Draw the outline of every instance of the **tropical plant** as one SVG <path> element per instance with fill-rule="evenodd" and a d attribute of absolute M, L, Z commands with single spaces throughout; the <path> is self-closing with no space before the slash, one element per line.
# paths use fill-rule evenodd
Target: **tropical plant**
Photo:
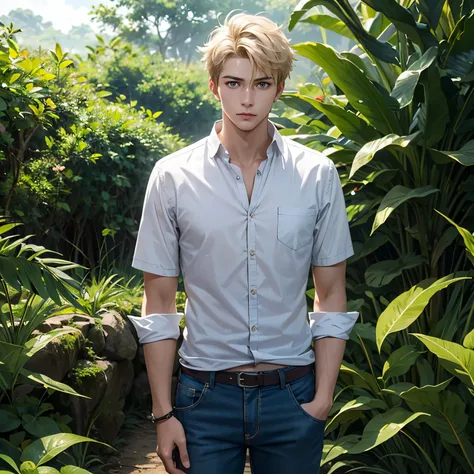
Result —
<path fill-rule="evenodd" d="M 472 260 L 474 238 L 466 226 L 472 225 L 474 212 L 474 177 L 470 167 L 474 162 L 474 68 L 474 6 L 471 1 L 387 0 L 363 0 L 354 8 L 345 0 L 301 1 L 290 19 L 290 30 L 300 21 L 323 27 L 355 40 L 359 44 L 350 51 L 338 52 L 325 44 L 310 42 L 294 45 L 295 52 L 315 62 L 315 74 L 320 82 L 303 84 L 296 93 L 286 93 L 282 99 L 292 110 L 285 111 L 285 121 L 294 122 L 283 133 L 323 152 L 338 168 L 348 205 L 347 209 L 355 251 L 348 268 L 349 309 L 359 310 L 362 316 L 349 341 L 331 417 L 322 462 L 328 472 L 408 472 L 415 474 L 471 473 L 474 469 L 473 426 L 466 421 L 474 414 L 474 371 L 473 328 L 474 296 Z"/>
<path fill-rule="evenodd" d="M 59 454 L 79 443 L 96 443 L 104 445 L 110 448 L 107 444 L 88 438 L 70 433 L 62 433 L 43 437 L 31 443 L 22 451 L 19 449 L 9 449 L 8 454 L 0 454 L 0 462 L 14 471 L 8 471 L 4 470 L 0 472 L 11 474 L 88 474 L 90 472 L 74 465 L 53 466 L 45 463 L 49 463 Z"/>

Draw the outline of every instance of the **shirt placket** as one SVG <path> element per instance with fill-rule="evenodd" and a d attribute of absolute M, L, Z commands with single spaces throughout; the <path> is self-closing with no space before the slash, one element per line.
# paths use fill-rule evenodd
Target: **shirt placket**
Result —
<path fill-rule="evenodd" d="M 238 192 L 243 205 L 247 212 L 247 255 L 248 277 L 248 310 L 249 332 L 249 347 L 252 352 L 258 351 L 259 337 L 258 298 L 257 278 L 258 270 L 256 248 L 257 231 L 256 230 L 256 221 L 258 218 L 257 208 L 260 201 L 260 197 L 270 169 L 269 162 L 272 157 L 269 151 L 268 159 L 260 164 L 256 174 L 250 204 L 249 202 L 246 188 L 242 173 L 240 168 L 228 162 L 229 165 L 235 173 Z M 254 356 L 255 364 L 261 362 Z"/>

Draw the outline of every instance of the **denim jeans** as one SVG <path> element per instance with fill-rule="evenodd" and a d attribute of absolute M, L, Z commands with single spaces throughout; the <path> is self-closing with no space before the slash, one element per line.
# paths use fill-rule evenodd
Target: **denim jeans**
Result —
<path fill-rule="evenodd" d="M 252 474 L 318 474 L 323 445 L 325 421 L 314 418 L 302 408 L 301 404 L 310 402 L 314 398 L 315 390 L 314 371 L 290 383 L 285 382 L 285 371 L 292 367 L 278 370 L 281 384 L 261 387 L 247 388 L 226 384 L 214 383 L 214 373 L 209 382 L 203 382 L 181 372 L 177 386 L 175 406 L 176 416 L 184 427 L 191 467 L 187 470 L 178 462 L 178 468 L 189 474 L 243 474 L 247 448 L 249 449 Z"/>

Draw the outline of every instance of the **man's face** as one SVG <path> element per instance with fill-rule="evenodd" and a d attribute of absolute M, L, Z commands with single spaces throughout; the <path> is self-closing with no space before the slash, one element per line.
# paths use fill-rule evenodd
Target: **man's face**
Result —
<path fill-rule="evenodd" d="M 217 85 L 211 79 L 209 85 L 211 90 L 221 102 L 223 113 L 242 131 L 251 131 L 267 118 L 275 100 L 279 98 L 283 90 L 284 84 L 277 89 L 277 85 L 274 79 L 261 71 L 257 71 L 251 83 L 252 67 L 249 58 L 231 57 L 226 60 Z"/>

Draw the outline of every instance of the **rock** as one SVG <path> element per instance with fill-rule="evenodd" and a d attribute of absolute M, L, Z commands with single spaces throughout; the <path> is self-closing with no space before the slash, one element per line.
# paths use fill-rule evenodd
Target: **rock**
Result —
<path fill-rule="evenodd" d="M 45 320 L 45 323 L 49 324 L 51 327 L 55 328 L 59 328 L 66 325 L 69 325 L 73 320 L 74 315 L 72 314 L 67 314 L 63 315 L 60 315 L 49 318 Z"/>
<path fill-rule="evenodd" d="M 105 347 L 103 355 L 108 359 L 116 361 L 127 360 L 133 360 L 137 352 L 137 344 L 130 328 L 130 323 L 123 318 L 120 314 L 115 311 L 109 311 L 103 317 L 102 322 L 103 328 L 107 335 L 105 343 Z"/>
<path fill-rule="evenodd" d="M 114 412 L 101 413 L 98 418 L 96 422 L 96 426 L 98 429 L 100 434 L 101 440 L 109 444 L 113 444 L 118 435 L 123 423 L 125 419 L 125 416 L 122 410 L 119 410 Z"/>
<path fill-rule="evenodd" d="M 73 422 L 73 431 L 80 435 L 86 435 L 90 422 L 95 410 L 102 400 L 105 394 L 107 387 L 107 380 L 103 362 L 99 363 L 85 360 L 78 360 L 70 373 L 71 385 L 78 392 L 91 398 L 88 399 L 75 396 L 71 398 L 71 407 Z"/>
<path fill-rule="evenodd" d="M 96 421 L 96 426 L 105 442 L 112 443 L 117 436 L 122 425 L 124 418 L 122 410 L 125 402 L 125 398 L 132 388 L 134 379 L 133 365 L 130 360 L 125 360 L 120 362 L 101 361 L 97 361 L 98 367 L 103 367 L 107 382 L 107 387 L 99 408 L 100 414 Z"/>
<path fill-rule="evenodd" d="M 70 327 L 71 333 L 56 338 L 51 341 L 42 349 L 33 355 L 25 364 L 25 368 L 33 372 L 40 373 L 45 375 L 57 381 L 61 381 L 75 364 L 79 352 L 84 346 L 84 337 L 80 331 Z"/>
<path fill-rule="evenodd" d="M 91 344 L 94 351 L 97 355 L 101 354 L 105 347 L 105 336 L 103 330 L 99 326 L 95 325 L 91 327 L 90 326 L 87 338 Z"/>
<path fill-rule="evenodd" d="M 89 322 L 83 321 L 77 321 L 79 322 L 74 322 L 75 327 L 77 327 L 81 332 L 86 339 L 87 339 L 91 324 Z"/>
<path fill-rule="evenodd" d="M 73 321 L 76 322 L 80 321 L 83 322 L 87 322 L 93 325 L 97 324 L 96 323 L 95 319 L 93 317 L 86 315 L 80 314 L 77 314 L 73 315 Z"/>
<path fill-rule="evenodd" d="M 148 402 L 151 393 L 147 371 L 143 370 L 134 380 L 132 389 L 130 394 L 132 399 L 140 405 L 145 406 L 149 409 Z"/>

